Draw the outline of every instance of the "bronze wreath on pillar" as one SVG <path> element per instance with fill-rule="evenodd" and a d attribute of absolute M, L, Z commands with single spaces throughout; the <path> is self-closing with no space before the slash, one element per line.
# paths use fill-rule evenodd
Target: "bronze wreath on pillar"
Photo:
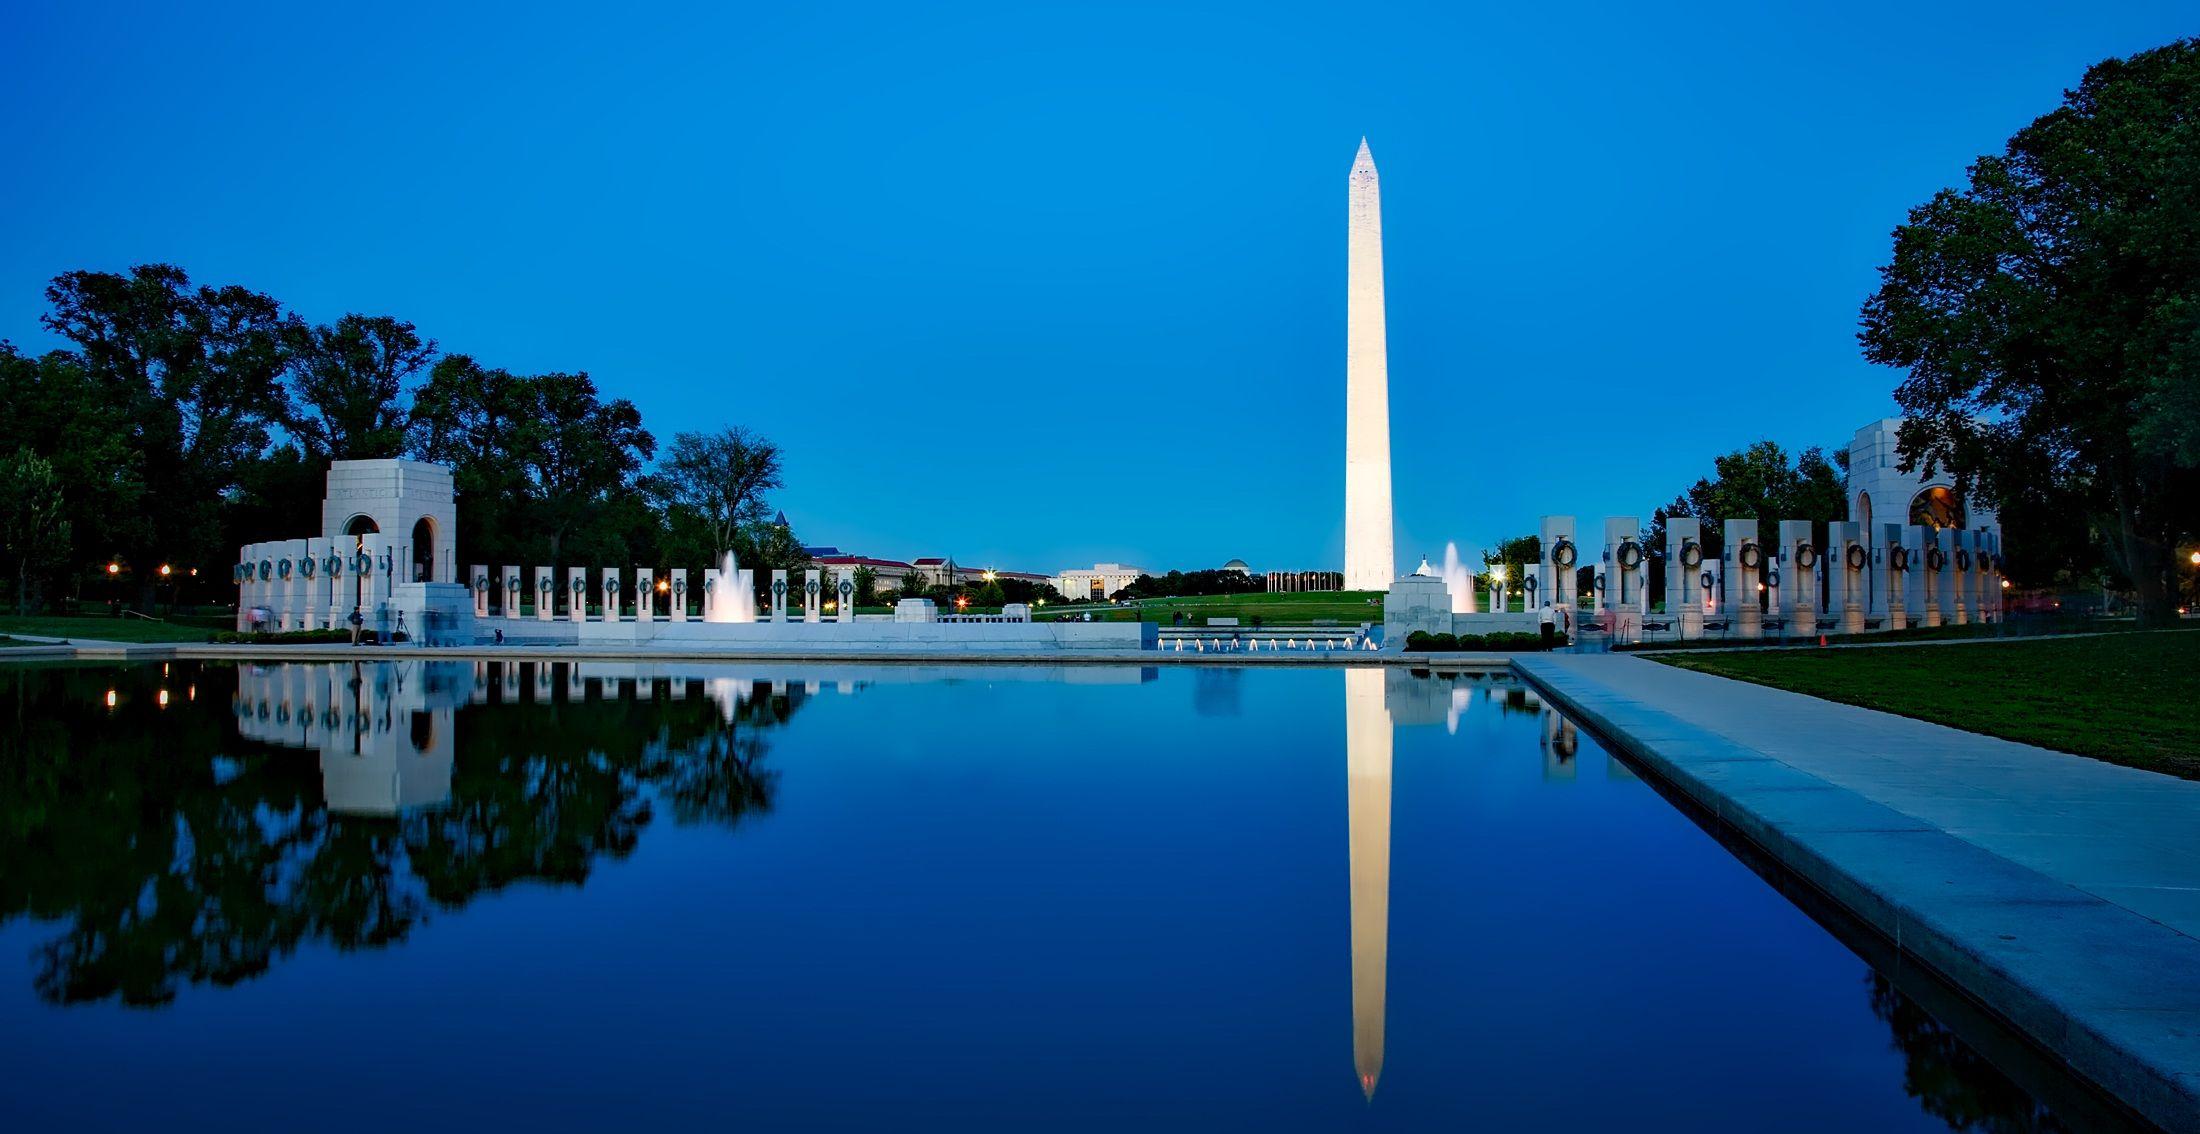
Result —
<path fill-rule="evenodd" d="M 1869 556 L 1865 547 L 1860 544 L 1850 544 L 1847 549 L 1846 556 L 1847 565 L 1852 569 L 1859 570 L 1863 569 L 1867 564 Z"/>

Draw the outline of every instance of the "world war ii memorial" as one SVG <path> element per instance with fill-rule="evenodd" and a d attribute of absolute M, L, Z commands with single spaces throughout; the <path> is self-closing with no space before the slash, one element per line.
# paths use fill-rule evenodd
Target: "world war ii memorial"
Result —
<path fill-rule="evenodd" d="M 315 11 L 12 12 L 0 52 L 25 107 L 0 265 L 0 704 L 0 1124 L 11 1130 L 381 1129 L 2149 1131 L 2200 1131 L 2200 375 L 2199 40 L 2155 8 L 1749 14 L 1442 10 L 483 12 L 398 7 L 367 21 Z"/>

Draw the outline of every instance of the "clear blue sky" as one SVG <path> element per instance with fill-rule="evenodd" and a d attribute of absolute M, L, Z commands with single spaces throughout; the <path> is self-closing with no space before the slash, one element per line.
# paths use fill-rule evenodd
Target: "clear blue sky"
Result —
<path fill-rule="evenodd" d="M 2200 31 L 2189 4 L 1735 6 L 1181 5 L 740 5 L 661 15 L 539 3 L 462 14 L 445 5 L 101 5 L 17 1 L 0 18 L 0 335 L 39 349 L 42 283 L 60 271 L 159 261 L 270 292 L 313 320 L 353 311 L 404 316 L 451 349 L 515 370 L 585 369 L 659 433 L 745 423 L 784 444 L 791 484 L 779 500 L 805 540 L 893 558 L 930 554 L 1040 571 L 1110 559 L 1191 569 L 1242 556 L 1261 569 L 1341 566 L 1345 173 L 1364 133 L 1383 173 L 1399 559 L 1530 530 L 1541 513 L 1645 514 L 1708 469 L 1709 457 L 1759 438 L 1832 446 L 1892 407 L 1894 376 L 1857 358 L 1854 319 L 1901 215 L 2055 102 L 2089 63 Z"/>

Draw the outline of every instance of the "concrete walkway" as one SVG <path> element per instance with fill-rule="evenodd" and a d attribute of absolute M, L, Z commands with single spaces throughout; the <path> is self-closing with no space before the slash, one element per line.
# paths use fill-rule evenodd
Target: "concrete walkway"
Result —
<path fill-rule="evenodd" d="M 2200 784 L 1620 655 L 1524 656 L 1512 664 L 1549 696 L 1924 964 L 1989 1007 L 2078 1071 L 2168 1130 L 2200 1130 Z"/>

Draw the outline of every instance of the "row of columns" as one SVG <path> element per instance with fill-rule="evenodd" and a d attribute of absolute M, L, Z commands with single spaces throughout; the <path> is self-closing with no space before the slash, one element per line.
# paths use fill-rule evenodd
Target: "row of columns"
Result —
<path fill-rule="evenodd" d="M 233 566 L 233 581 L 238 587 L 236 630 L 262 629 L 281 632 L 347 628 L 352 611 L 358 608 L 371 628 L 396 581 L 395 566 L 408 560 L 401 546 L 376 534 L 335 540 L 316 538 L 261 542 L 241 547 L 239 562 Z"/>
<path fill-rule="evenodd" d="M 557 621 L 562 601 L 563 621 L 655 621 L 662 602 L 671 622 L 689 621 L 692 593 L 687 569 L 634 568 L 631 592 L 621 578 L 627 572 L 614 566 L 599 569 L 592 584 L 588 567 L 566 568 L 562 585 L 555 567 L 533 567 L 530 583 L 522 567 L 474 565 L 468 574 L 476 618 L 485 619 L 492 615 L 492 598 L 502 591 L 502 605 L 496 612 L 507 620 L 529 619 L 523 595 L 533 596 L 533 621 Z M 825 621 L 824 604 L 833 603 L 834 621 L 853 621 L 855 589 L 853 570 L 840 570 L 829 581 L 821 569 L 810 569 L 794 580 L 786 570 L 772 571 L 765 621 Z M 705 570 L 698 617 L 711 622 L 759 621 L 754 605 L 754 571 L 738 569 L 729 555 L 721 568 Z M 622 607 L 628 601 L 634 606 L 631 616 Z M 599 608 L 595 616 L 588 613 L 591 603 Z"/>
<path fill-rule="evenodd" d="M 1772 539 L 1765 539 L 1756 520 L 1728 520 L 1723 523 L 1720 555 L 1707 557 L 1699 520 L 1675 517 L 1667 522 L 1667 607 L 1682 638 L 1701 636 L 1707 619 L 1726 618 L 1725 630 L 1740 638 L 1762 637 L 1768 618 L 1784 619 L 1789 630 L 1800 636 L 1999 620 L 2004 610 L 1998 535 L 1986 530 L 1935 529 L 1917 525 L 1885 524 L 1875 541 L 1862 523 L 1830 523 L 1824 547 L 1816 542 L 1811 521 L 1781 520 Z"/>
<path fill-rule="evenodd" d="M 1884 524 L 1875 532 L 1856 522 L 1830 523 L 1824 547 L 1819 544 L 1811 520 L 1782 520 L 1771 533 L 1762 533 L 1756 520 L 1724 520 L 1718 556 L 1709 556 L 1701 520 L 1674 516 L 1666 524 L 1664 607 L 1680 638 L 1701 637 L 1709 619 L 1725 618 L 1725 630 L 1742 639 L 1762 636 L 1767 618 L 1781 619 L 1791 632 L 1802 636 L 1998 620 L 2004 611 L 2000 542 L 1991 529 L 1937 529 L 1916 525 Z M 1592 608 L 1606 628 L 1623 635 L 1637 634 L 1652 605 L 1648 584 L 1649 549 L 1642 546 L 1637 517 L 1606 517 L 1592 556 L 1581 544 L 1574 516 L 1544 516 L 1539 533 L 1544 554 L 1521 582 L 1530 610 L 1548 606 L 1570 611 L 1579 606 L 1578 570 L 1591 567 Z"/>

